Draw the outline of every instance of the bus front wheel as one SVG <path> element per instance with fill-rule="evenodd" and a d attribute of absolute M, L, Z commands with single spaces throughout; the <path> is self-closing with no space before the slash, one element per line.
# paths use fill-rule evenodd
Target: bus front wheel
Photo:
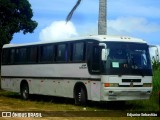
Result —
<path fill-rule="evenodd" d="M 26 84 L 22 84 L 21 89 L 21 95 L 22 99 L 27 100 L 29 97 L 29 89 L 28 84 L 24 83 Z"/>
<path fill-rule="evenodd" d="M 78 87 L 75 92 L 75 104 L 78 105 L 86 105 L 87 101 L 87 95 L 86 91 L 84 87 Z"/>

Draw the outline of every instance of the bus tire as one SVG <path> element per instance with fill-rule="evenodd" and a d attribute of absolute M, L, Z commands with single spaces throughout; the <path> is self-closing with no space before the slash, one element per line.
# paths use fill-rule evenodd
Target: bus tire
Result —
<path fill-rule="evenodd" d="M 22 99 L 27 100 L 29 97 L 29 88 L 27 83 L 23 83 L 21 87 L 21 95 Z"/>
<path fill-rule="evenodd" d="M 82 105 L 82 106 L 86 105 L 87 101 L 87 96 L 86 89 L 83 87 L 78 87 L 75 92 L 75 104 L 78 105 Z"/>

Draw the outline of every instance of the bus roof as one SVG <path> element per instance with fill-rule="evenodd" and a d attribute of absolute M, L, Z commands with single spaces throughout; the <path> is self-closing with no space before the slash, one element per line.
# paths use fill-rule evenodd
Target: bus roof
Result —
<path fill-rule="evenodd" d="M 147 42 L 141 39 L 132 37 L 124 36 L 119 36 L 103 35 L 89 35 L 91 36 L 76 37 L 68 39 L 53 41 L 49 41 L 41 42 L 43 41 L 31 43 L 21 44 L 6 44 L 2 47 L 4 48 L 13 47 L 25 46 L 34 45 L 46 44 L 53 43 L 72 41 L 76 41 L 88 39 L 89 40 L 93 39 L 91 40 L 96 40 L 100 42 L 110 41 L 111 43 L 111 41 L 118 42 L 126 42 L 141 43 L 145 43 Z"/>

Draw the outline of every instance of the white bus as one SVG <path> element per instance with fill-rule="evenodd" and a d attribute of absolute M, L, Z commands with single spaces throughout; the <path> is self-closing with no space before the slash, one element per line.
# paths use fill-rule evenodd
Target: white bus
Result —
<path fill-rule="evenodd" d="M 69 40 L 60 41 L 54 42 L 40 43 L 36 43 L 20 45 L 16 45 L 8 44 L 3 46 L 2 62 L 1 71 L 1 88 L 5 90 L 21 93 L 22 99 L 28 99 L 30 94 L 36 94 L 74 98 L 76 104 L 85 104 L 87 100 L 94 101 L 117 101 L 138 100 L 149 99 L 152 91 L 152 73 L 150 57 L 149 52 L 149 47 L 146 42 L 140 39 L 128 37 L 110 36 L 103 35 L 101 36 L 90 36 Z"/>

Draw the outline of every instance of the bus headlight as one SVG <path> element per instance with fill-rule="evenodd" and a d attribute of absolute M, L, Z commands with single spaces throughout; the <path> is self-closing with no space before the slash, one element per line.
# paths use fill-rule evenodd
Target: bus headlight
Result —
<path fill-rule="evenodd" d="M 120 85 L 117 83 L 104 83 L 104 87 L 118 87 Z"/>
<path fill-rule="evenodd" d="M 152 87 L 152 83 L 145 83 L 144 82 L 143 87 Z"/>

